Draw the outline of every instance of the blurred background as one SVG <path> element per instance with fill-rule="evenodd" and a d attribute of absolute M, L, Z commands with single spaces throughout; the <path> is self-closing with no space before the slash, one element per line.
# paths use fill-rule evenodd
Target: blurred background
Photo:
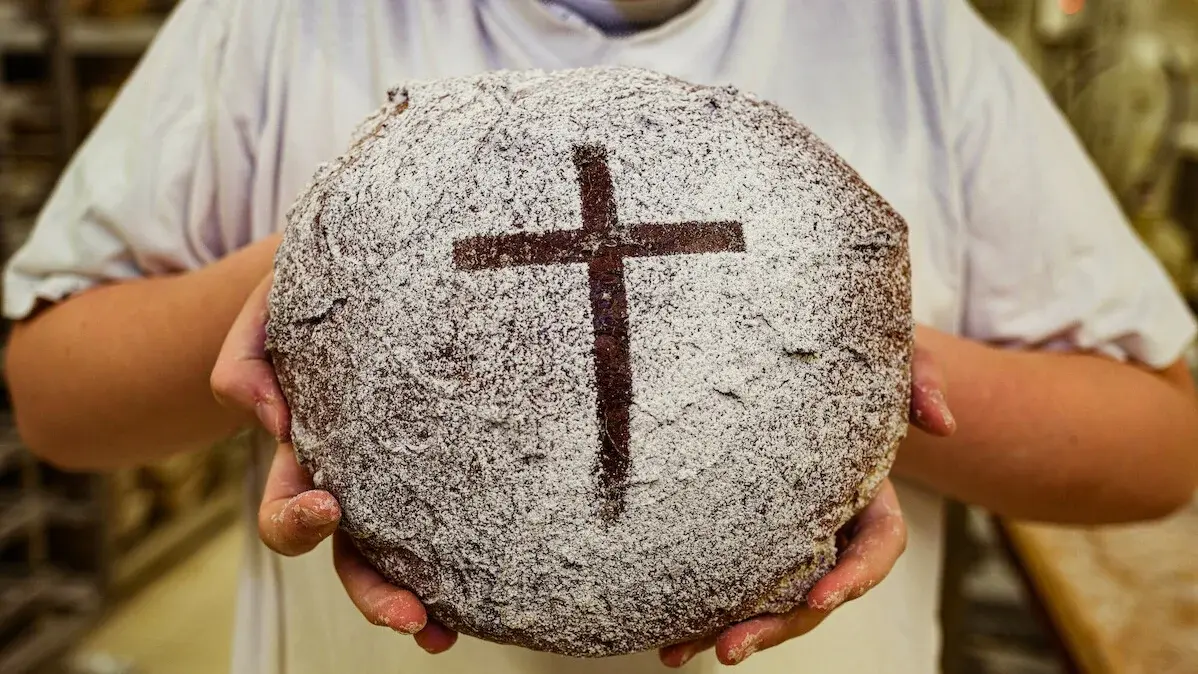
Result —
<path fill-rule="evenodd" d="M 228 671 L 235 582 L 243 531 L 235 517 L 244 449 L 236 441 L 146 468 L 105 475 L 65 474 L 38 462 L 25 452 L 0 411 L 0 674 L 38 672 L 179 674 Z M 947 674 L 1198 673 L 1198 509 L 1198 504 L 1164 522 L 1144 526 L 1078 530 L 999 521 L 982 512 L 958 506 L 951 508 L 943 592 L 944 670 Z M 976 6 L 1023 54 L 1077 130 L 1143 239 L 1161 259 L 1179 288 L 1198 307 L 1198 0 L 972 0 Z M 0 259 L 19 246 L 66 160 L 109 104 L 174 2 L 170 0 L 0 0 Z"/>

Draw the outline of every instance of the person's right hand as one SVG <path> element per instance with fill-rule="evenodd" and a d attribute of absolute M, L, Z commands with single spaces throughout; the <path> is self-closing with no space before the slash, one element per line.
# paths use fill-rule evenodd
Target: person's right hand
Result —
<path fill-rule="evenodd" d="M 357 608 L 371 623 L 414 636 L 417 643 L 427 652 L 440 653 L 451 647 L 457 639 L 456 633 L 429 619 L 422 603 L 412 592 L 389 583 L 360 554 L 346 533 L 337 530 L 341 515 L 340 507 L 330 492 L 315 489 L 310 474 L 299 465 L 290 442 L 290 413 L 265 349 L 268 297 L 274 273 L 267 276 L 251 294 L 228 334 L 212 371 L 210 382 L 214 394 L 223 405 L 255 414 L 262 425 L 278 442 L 260 506 L 258 521 L 260 539 L 273 551 L 288 557 L 308 553 L 329 536 L 333 536 L 333 560 L 336 571 L 347 593 Z"/>

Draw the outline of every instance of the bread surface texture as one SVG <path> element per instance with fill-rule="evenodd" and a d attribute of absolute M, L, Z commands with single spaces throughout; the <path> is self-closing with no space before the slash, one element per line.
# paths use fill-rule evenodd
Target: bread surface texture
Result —
<path fill-rule="evenodd" d="M 290 407 L 295 450 L 319 488 L 331 491 L 343 507 L 343 526 L 367 558 L 391 580 L 418 593 L 435 619 L 467 635 L 587 658 L 642 651 L 706 634 L 733 621 L 793 607 L 836 560 L 835 534 L 876 492 L 907 429 L 912 333 L 907 227 L 900 216 L 823 142 L 779 107 L 733 88 L 700 86 L 636 68 L 594 68 L 559 72 L 497 72 L 397 87 L 386 105 L 362 124 L 346 154 L 323 166 L 289 212 L 270 299 L 268 348 Z"/>

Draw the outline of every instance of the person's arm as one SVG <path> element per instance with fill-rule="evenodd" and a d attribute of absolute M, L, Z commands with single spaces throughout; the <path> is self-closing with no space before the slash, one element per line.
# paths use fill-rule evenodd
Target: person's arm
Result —
<path fill-rule="evenodd" d="M 222 339 L 251 289 L 269 271 L 276 242 L 268 237 L 276 226 L 251 207 L 258 163 L 255 130 L 261 128 L 270 36 L 286 3 L 181 0 L 105 115 L 70 162 L 43 209 L 30 236 L 7 262 L 3 286 L 5 317 L 15 322 L 6 359 L 6 373 L 19 431 L 28 445 L 45 459 L 68 468 L 99 469 L 140 463 L 217 440 L 240 424 L 239 417 L 217 406 L 206 384 Z"/>
<path fill-rule="evenodd" d="M 1135 233 L 1081 143 L 1040 82 L 1016 54 L 964 0 L 926 4 L 932 17 L 935 73 L 940 85 L 925 92 L 943 112 L 942 132 L 952 168 L 946 188 L 960 228 L 939 230 L 960 254 L 951 270 L 962 303 L 952 326 L 962 337 L 921 329 L 919 339 L 946 372 L 948 397 L 960 429 L 951 440 L 935 441 L 915 432 L 900 450 L 895 473 L 967 503 L 979 504 L 1007 516 L 1067 523 L 1125 522 L 1164 515 L 1189 499 L 1193 491 L 1198 450 L 1198 405 L 1178 359 L 1196 334 L 1194 319 L 1159 263 Z"/>
<path fill-rule="evenodd" d="M 918 337 L 946 374 L 948 398 L 959 428 L 951 438 L 932 438 L 915 429 L 900 450 L 894 472 L 957 499 L 985 507 L 1003 516 L 1067 523 L 1093 524 L 1132 521 L 1163 516 L 1188 502 L 1198 484 L 1198 401 L 1190 375 L 1183 362 L 1159 372 L 1093 355 L 1002 350 L 921 327 Z"/>
<path fill-rule="evenodd" d="M 20 435 L 29 448 L 43 459 L 69 469 L 104 469 L 142 463 L 179 451 L 197 448 L 225 437 L 249 420 L 214 401 L 208 379 L 226 334 L 251 291 L 270 270 L 279 238 L 273 235 L 205 268 L 183 274 L 104 285 L 49 307 L 15 326 L 7 349 L 6 372 Z"/>

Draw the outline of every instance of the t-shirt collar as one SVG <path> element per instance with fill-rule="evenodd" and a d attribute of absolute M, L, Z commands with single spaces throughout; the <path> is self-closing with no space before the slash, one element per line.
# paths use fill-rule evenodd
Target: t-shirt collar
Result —
<path fill-rule="evenodd" d="M 568 6 L 573 0 L 480 0 L 481 19 L 493 30 L 499 29 L 491 38 L 508 43 L 504 52 L 523 52 L 528 55 L 529 67 L 567 68 L 599 64 L 617 64 L 619 55 L 647 50 L 655 53 L 655 60 L 686 62 L 691 59 L 709 56 L 720 47 L 707 43 L 709 38 L 719 41 L 719 34 L 731 30 L 743 0 L 696 0 L 674 16 L 657 25 L 621 35 L 611 35 Z M 636 63 L 622 63 L 626 65 L 641 65 Z"/>
<path fill-rule="evenodd" d="M 697 4 L 698 0 L 540 0 L 545 7 L 552 12 L 556 12 L 565 18 L 573 15 L 582 19 L 609 34 L 624 35 L 661 25 L 680 16 Z"/>

